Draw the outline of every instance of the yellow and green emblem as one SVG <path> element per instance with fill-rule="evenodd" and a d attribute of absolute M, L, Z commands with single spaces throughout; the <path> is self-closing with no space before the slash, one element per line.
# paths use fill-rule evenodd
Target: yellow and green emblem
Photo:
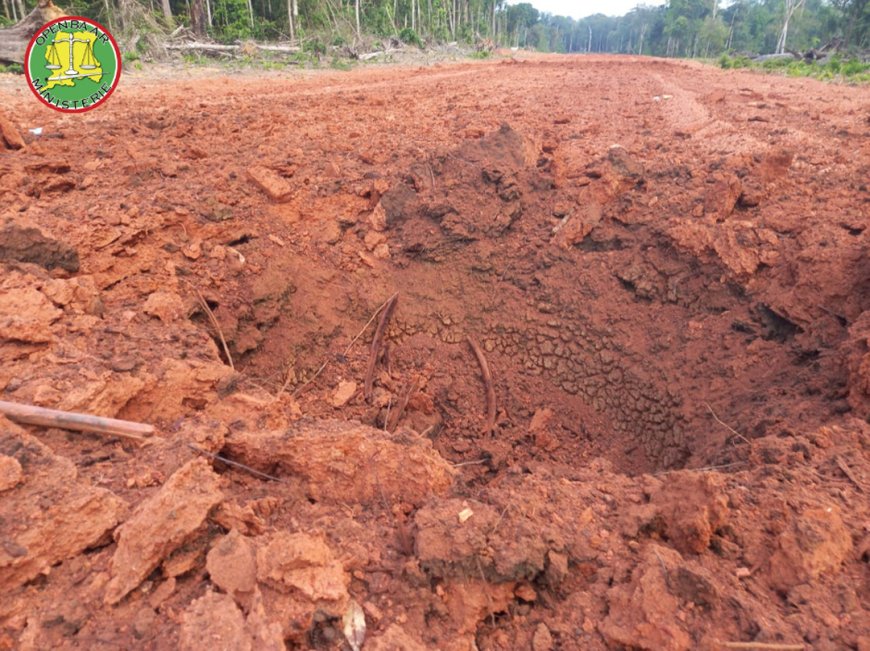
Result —
<path fill-rule="evenodd" d="M 65 17 L 46 24 L 33 37 L 28 47 L 25 59 L 27 78 L 31 89 L 40 101 L 54 109 L 67 112 L 78 112 L 90 110 L 103 103 L 117 86 L 121 69 L 121 59 L 117 45 L 109 32 L 98 23 L 84 17 Z"/>

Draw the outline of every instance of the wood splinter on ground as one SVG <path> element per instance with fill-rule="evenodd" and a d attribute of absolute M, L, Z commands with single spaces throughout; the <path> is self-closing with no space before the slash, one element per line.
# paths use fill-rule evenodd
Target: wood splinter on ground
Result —
<path fill-rule="evenodd" d="M 803 651 L 806 647 L 802 644 L 774 643 L 752 642 L 720 642 L 721 646 L 727 649 L 732 649 L 753 650 L 760 651 L 764 650 L 769 651 Z"/>
<path fill-rule="evenodd" d="M 471 336 L 467 336 L 467 340 L 475 355 L 481 370 L 486 394 L 486 419 L 483 432 L 485 434 L 490 434 L 494 433 L 496 424 L 496 396 L 490 370 L 486 359 L 482 350 L 477 343 Z"/>
<path fill-rule="evenodd" d="M 379 323 L 372 342 L 364 384 L 364 394 L 366 401 L 371 402 L 374 373 L 380 353 L 384 338 L 389 322 L 394 311 L 398 300 L 399 295 L 397 291 L 387 302 L 381 315 Z"/>
<path fill-rule="evenodd" d="M 155 430 L 153 426 L 146 424 L 73 412 L 51 409 L 25 404 L 0 401 L 0 413 L 17 423 L 110 435 L 144 442 L 148 442 L 148 438 L 154 434 Z"/>

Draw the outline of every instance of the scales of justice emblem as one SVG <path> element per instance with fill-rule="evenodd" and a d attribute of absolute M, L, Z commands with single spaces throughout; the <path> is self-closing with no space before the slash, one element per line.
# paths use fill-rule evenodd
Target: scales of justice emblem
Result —
<path fill-rule="evenodd" d="M 94 39 L 80 38 L 75 38 L 74 33 L 59 32 L 49 46 L 46 58 L 48 62 L 45 67 L 49 70 L 55 71 L 63 68 L 57 46 L 60 42 L 68 45 L 68 67 L 64 72 L 52 75 L 48 80 L 52 81 L 66 79 L 75 79 L 89 77 L 96 77 L 95 82 L 101 74 L 93 72 L 98 69 L 98 63 L 93 50 Z M 84 52 L 77 70 L 75 64 L 75 43 L 81 43 L 85 45 Z"/>
<path fill-rule="evenodd" d="M 34 35 L 29 44 L 25 56 L 25 72 L 29 87 L 40 102 L 53 109 L 65 112 L 81 112 L 90 110 L 103 103 L 116 88 L 121 72 L 121 56 L 116 42 L 109 32 L 100 24 L 88 18 L 77 16 L 69 16 L 53 20 L 40 28 Z"/>

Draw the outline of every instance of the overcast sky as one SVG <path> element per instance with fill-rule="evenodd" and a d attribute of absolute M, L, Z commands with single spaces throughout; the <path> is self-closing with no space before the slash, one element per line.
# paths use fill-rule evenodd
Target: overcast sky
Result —
<path fill-rule="evenodd" d="M 642 2 L 638 0 L 526 0 L 540 11 L 556 15 L 569 16 L 576 19 L 599 13 L 611 16 L 618 16 L 623 15 Z M 665 0 L 647 0 L 642 4 L 655 5 L 665 4 Z M 522 0 L 508 0 L 508 4 L 516 4 Z"/>

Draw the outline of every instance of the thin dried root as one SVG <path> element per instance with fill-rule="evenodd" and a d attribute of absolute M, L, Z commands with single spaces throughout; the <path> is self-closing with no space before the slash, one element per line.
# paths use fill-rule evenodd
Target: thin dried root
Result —
<path fill-rule="evenodd" d="M 372 342 L 364 384 L 364 396 L 367 401 L 371 401 L 375 367 L 376 367 L 385 334 L 391 317 L 395 309 L 399 296 L 398 291 L 388 300 L 384 308 L 374 337 Z"/>
<path fill-rule="evenodd" d="M 219 323 L 210 307 L 200 291 L 192 283 L 188 283 L 195 293 L 199 304 L 208 317 L 220 340 L 229 365 L 235 371 L 234 363 L 225 338 Z"/>
<path fill-rule="evenodd" d="M 491 373 L 486 359 L 481 349 L 475 340 L 471 336 L 467 336 L 467 340 L 475 355 L 481 371 L 485 388 L 486 398 L 486 419 L 483 432 L 485 434 L 490 434 L 494 433 L 496 424 L 496 396 Z"/>
<path fill-rule="evenodd" d="M 187 447 L 198 453 L 219 461 L 226 464 L 243 470 L 259 478 L 283 483 L 282 479 L 259 471 L 247 465 L 232 460 L 217 454 L 203 449 L 191 443 L 186 443 Z"/>
<path fill-rule="evenodd" d="M 417 382 L 415 379 L 411 384 L 405 393 L 400 398 L 395 410 L 393 410 L 386 422 L 385 429 L 390 432 L 395 431 L 411 397 L 417 390 Z"/>
<path fill-rule="evenodd" d="M 721 646 L 727 649 L 760 650 L 758 651 L 804 651 L 806 645 L 800 644 L 762 643 L 763 642 L 719 642 Z"/>

